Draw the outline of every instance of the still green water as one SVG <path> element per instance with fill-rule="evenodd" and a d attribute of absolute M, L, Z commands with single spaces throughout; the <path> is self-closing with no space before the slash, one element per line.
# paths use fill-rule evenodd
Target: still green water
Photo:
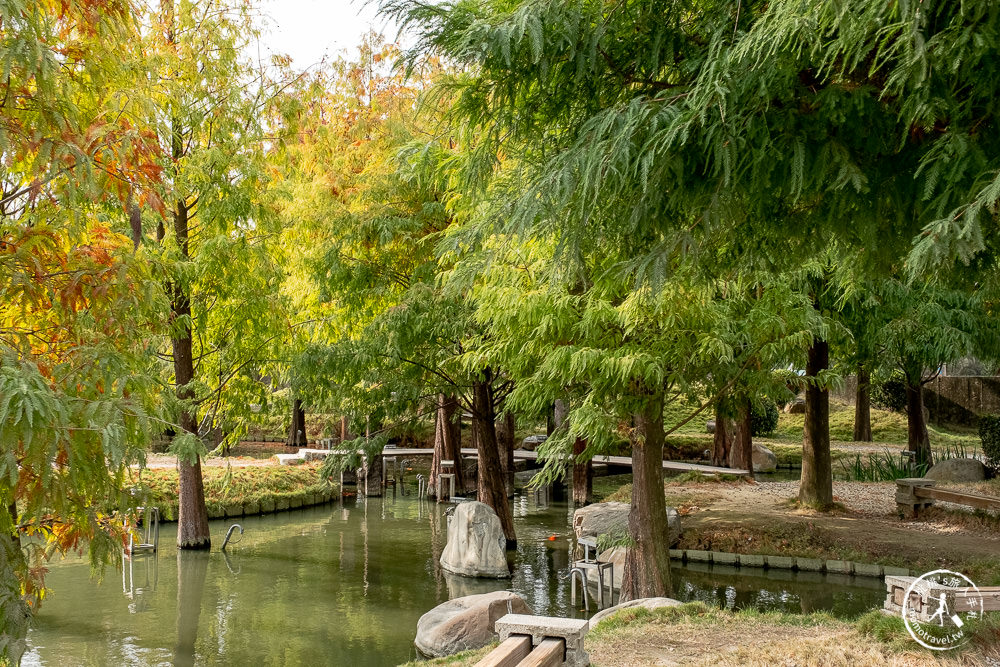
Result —
<path fill-rule="evenodd" d="M 446 542 L 446 505 L 391 495 L 386 498 L 355 498 L 311 509 L 241 520 L 246 533 L 224 553 L 218 550 L 231 521 L 212 522 L 214 550 L 210 553 L 177 552 L 174 524 L 161 525 L 159 556 L 126 561 L 123 575 L 109 569 L 100 583 L 91 578 L 86 563 L 69 560 L 53 565 L 45 583 L 51 589 L 28 636 L 27 665 L 308 665 L 391 666 L 418 657 L 412 643 L 418 618 L 434 606 L 453 597 L 508 588 L 520 594 L 538 614 L 570 616 L 583 614 L 570 608 L 568 582 L 561 577 L 569 567 L 570 506 L 520 495 L 513 500 L 519 544 L 512 581 L 465 579 L 443 572 L 437 562 Z M 732 608 L 752 606 L 797 612 L 827 609 L 839 615 L 852 615 L 881 604 L 884 591 L 881 581 L 719 568 L 688 566 L 674 569 L 675 598 L 700 600 Z"/>

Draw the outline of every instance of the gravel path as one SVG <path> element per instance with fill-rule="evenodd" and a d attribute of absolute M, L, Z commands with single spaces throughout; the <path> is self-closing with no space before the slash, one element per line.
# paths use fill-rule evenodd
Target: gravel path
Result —
<path fill-rule="evenodd" d="M 895 512 L 895 484 L 886 483 L 833 482 L 834 500 L 841 503 L 848 509 L 867 516 L 881 516 Z M 751 495 L 766 496 L 779 501 L 797 497 L 800 482 L 794 481 L 786 482 L 764 482 L 743 486 Z"/>

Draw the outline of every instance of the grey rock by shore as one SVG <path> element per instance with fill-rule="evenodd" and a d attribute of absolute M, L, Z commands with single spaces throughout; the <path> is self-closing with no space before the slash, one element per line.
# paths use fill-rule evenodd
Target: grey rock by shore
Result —
<path fill-rule="evenodd" d="M 453 599 L 439 605 L 422 615 L 418 622 L 414 643 L 421 653 L 429 657 L 441 657 L 467 650 L 481 648 L 495 639 L 495 625 L 497 620 L 509 613 L 529 615 L 533 613 L 525 601 L 516 594 L 508 591 L 498 591 Z"/>

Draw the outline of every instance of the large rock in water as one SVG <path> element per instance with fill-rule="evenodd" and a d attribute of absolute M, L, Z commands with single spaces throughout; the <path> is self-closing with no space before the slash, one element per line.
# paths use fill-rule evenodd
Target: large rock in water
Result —
<path fill-rule="evenodd" d="M 773 472 L 777 467 L 777 458 L 773 451 L 761 445 L 753 444 L 752 456 L 753 466 L 755 472 Z"/>
<path fill-rule="evenodd" d="M 576 510 L 574 514 L 573 525 L 577 538 L 596 538 L 602 535 L 625 535 L 628 531 L 628 515 L 631 507 L 628 503 L 616 502 L 606 502 L 593 504 Z M 679 539 L 681 532 L 680 516 L 675 508 L 667 507 L 668 528 L 666 538 L 669 545 L 673 546 Z"/>
<path fill-rule="evenodd" d="M 950 482 L 972 482 L 981 481 L 986 478 L 986 469 L 983 463 L 975 459 L 967 458 L 957 458 L 942 461 L 934 465 L 924 476 L 925 478 Z"/>
<path fill-rule="evenodd" d="M 485 504 L 475 501 L 459 503 L 448 524 L 448 540 L 439 562 L 445 570 L 460 575 L 472 577 L 506 578 L 511 576 L 506 559 L 506 541 L 499 519 L 494 511 Z"/>
<path fill-rule="evenodd" d="M 508 591 L 493 592 L 456 598 L 437 606 L 426 613 L 419 619 L 414 643 L 421 653 L 430 657 L 441 657 L 467 650 L 484 647 L 495 639 L 494 627 L 497 620 L 509 613 L 520 614 L 532 614 L 530 607 L 517 595 Z"/>

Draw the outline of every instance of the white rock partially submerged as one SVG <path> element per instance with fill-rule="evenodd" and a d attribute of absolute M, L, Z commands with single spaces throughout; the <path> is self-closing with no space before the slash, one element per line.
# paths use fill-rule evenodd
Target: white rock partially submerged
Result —
<path fill-rule="evenodd" d="M 533 614 L 532 609 L 516 594 L 506 590 L 489 593 L 466 596 L 448 601 L 430 610 L 419 619 L 414 643 L 421 653 L 429 657 L 441 657 L 468 650 L 484 647 L 495 639 L 495 622 L 509 613 L 520 614 Z"/>
<path fill-rule="evenodd" d="M 475 501 L 459 503 L 449 521 L 448 530 L 448 540 L 439 562 L 446 571 L 468 577 L 507 578 L 511 576 L 506 557 L 506 541 L 499 519 L 494 511 L 485 504 Z"/>

